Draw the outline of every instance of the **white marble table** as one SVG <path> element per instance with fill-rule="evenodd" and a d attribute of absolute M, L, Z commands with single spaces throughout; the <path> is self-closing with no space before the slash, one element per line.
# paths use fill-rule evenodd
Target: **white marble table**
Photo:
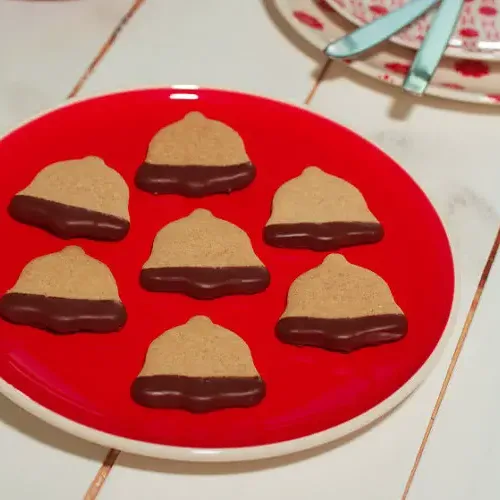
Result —
<path fill-rule="evenodd" d="M 358 75 L 333 62 L 322 74 L 326 60 L 283 27 L 276 27 L 271 6 L 256 0 L 76 0 L 59 2 L 0 0 L 0 134 L 36 113 L 64 101 L 69 96 L 82 96 L 134 86 L 192 83 L 245 90 L 298 103 L 306 102 L 315 110 L 357 131 L 393 156 L 426 190 L 446 224 L 458 261 L 461 289 L 458 318 L 452 337 L 436 369 L 408 401 L 375 426 L 350 441 L 293 457 L 252 464 L 200 465 L 151 460 L 117 453 L 81 441 L 46 425 L 0 397 L 0 498 L 5 500 L 34 499 L 68 500 L 84 498 L 115 499 L 156 498 L 233 500 L 236 491 L 240 500 L 270 497 L 291 500 L 333 498 L 345 500 L 467 500 L 488 500 L 500 497 L 500 481 L 497 472 L 500 455 L 500 398 L 496 383 L 500 383 L 500 370 L 497 359 L 500 348 L 500 316 L 495 315 L 500 293 L 500 262 L 490 267 L 500 221 L 499 110 L 426 99 L 417 102 L 382 84 Z"/>

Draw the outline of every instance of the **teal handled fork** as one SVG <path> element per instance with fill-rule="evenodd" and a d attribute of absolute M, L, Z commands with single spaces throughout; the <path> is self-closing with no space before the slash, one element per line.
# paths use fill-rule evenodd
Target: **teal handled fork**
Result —
<path fill-rule="evenodd" d="M 432 7 L 440 1 L 438 0 L 414 0 L 401 7 L 357 29 L 353 32 L 328 44 L 324 51 L 327 56 L 333 59 L 339 59 L 352 57 L 361 53 L 377 45 L 400 31 L 412 22 L 424 14 Z"/>
<path fill-rule="evenodd" d="M 434 18 L 430 29 L 418 52 L 403 84 L 403 89 L 419 96 L 424 93 L 438 65 L 458 21 L 464 0 L 414 0 L 339 39 L 328 44 L 324 51 L 327 56 L 333 59 L 341 59 L 355 56 L 377 45 L 392 36 L 422 15 L 435 5 L 441 3 L 440 7 Z"/>
<path fill-rule="evenodd" d="M 442 57 L 448 45 L 449 40 L 455 29 L 463 6 L 464 0 L 442 0 L 438 11 L 434 17 L 430 28 L 415 58 L 403 84 L 404 90 L 419 96 L 424 93 L 437 68 Z"/>

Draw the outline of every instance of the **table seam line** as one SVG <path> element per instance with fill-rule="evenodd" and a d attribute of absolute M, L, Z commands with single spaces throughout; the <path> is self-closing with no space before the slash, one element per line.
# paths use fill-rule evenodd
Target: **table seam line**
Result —
<path fill-rule="evenodd" d="M 107 454 L 104 460 L 98 470 L 86 493 L 85 492 L 84 500 L 95 500 L 102 488 L 116 460 L 120 453 L 120 451 L 113 449 L 109 449 Z"/>
<path fill-rule="evenodd" d="M 315 77 L 313 85 L 311 89 L 307 95 L 304 101 L 304 105 L 310 105 L 319 88 L 320 84 L 321 84 L 325 77 L 329 67 L 332 62 L 330 59 L 326 59 L 326 60 L 321 67 L 317 76 Z"/>
<path fill-rule="evenodd" d="M 121 33 L 146 0 L 135 0 L 133 4 L 122 17 L 107 39 L 101 47 L 92 61 L 87 67 L 66 98 L 69 99 L 76 97 L 97 67 L 102 61 L 116 41 Z"/>
<path fill-rule="evenodd" d="M 461 354 L 482 295 L 500 246 L 500 229 L 499 229 L 489 254 L 474 295 L 459 338 L 442 384 L 427 426 L 405 486 L 401 500 L 407 500 L 412 485 L 435 423 L 436 419 L 449 386 L 450 381 L 454 373 L 459 358 Z"/>

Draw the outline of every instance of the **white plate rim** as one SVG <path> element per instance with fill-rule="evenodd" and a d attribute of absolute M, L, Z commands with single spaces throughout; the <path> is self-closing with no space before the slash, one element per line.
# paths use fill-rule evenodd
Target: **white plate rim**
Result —
<path fill-rule="evenodd" d="M 454 327 L 456 323 L 460 292 L 456 250 L 454 249 L 442 218 L 435 208 L 435 212 L 445 231 L 451 252 L 454 272 L 454 295 L 451 309 L 447 324 L 439 341 L 434 350 L 421 367 L 404 385 L 390 396 L 366 412 L 335 427 L 299 438 L 266 445 L 229 448 L 202 448 L 171 446 L 131 439 L 104 432 L 76 422 L 41 405 L 7 382 L 0 375 L 0 393 L 18 406 L 41 420 L 74 436 L 99 445 L 129 453 L 154 458 L 191 462 L 236 462 L 266 459 L 293 454 L 333 442 L 350 435 L 375 422 L 399 405 L 422 383 L 437 363 L 454 331 Z M 160 89 L 191 93 L 198 89 L 237 93 L 242 95 L 266 99 L 297 108 L 333 122 L 330 118 L 312 110 L 308 106 L 235 89 L 192 85 L 160 86 L 149 86 L 125 88 L 110 92 L 90 94 L 84 97 L 70 99 L 64 103 L 41 112 L 17 125 L 1 136 L 0 140 L 41 117 L 76 104 L 97 98 L 103 98 L 127 92 L 137 92 Z M 334 123 L 361 137 L 385 155 L 391 157 L 376 145 L 356 132 L 340 124 Z M 422 191 L 434 208 L 426 193 L 412 176 L 404 171 Z"/>

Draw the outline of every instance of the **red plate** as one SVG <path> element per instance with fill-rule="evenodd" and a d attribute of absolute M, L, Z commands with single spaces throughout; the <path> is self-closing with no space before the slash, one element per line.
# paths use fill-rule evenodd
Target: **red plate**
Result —
<path fill-rule="evenodd" d="M 192 458 L 197 449 L 223 448 L 211 457 L 252 458 L 302 449 L 334 438 L 366 423 L 396 404 L 416 385 L 423 368 L 443 336 L 454 296 L 453 262 L 445 230 L 426 196 L 402 169 L 378 149 L 350 131 L 309 111 L 263 98 L 237 93 L 206 89 L 191 91 L 156 89 L 120 93 L 74 103 L 39 117 L 0 141 L 0 225 L 4 239 L 0 248 L 0 294 L 12 286 L 26 263 L 37 256 L 61 250 L 66 243 L 40 230 L 14 222 L 5 211 L 11 197 L 26 185 L 42 167 L 59 160 L 97 154 L 123 175 L 131 189 L 131 232 L 122 243 L 107 243 L 73 240 L 90 254 L 108 265 L 116 277 L 122 299 L 130 316 L 124 330 L 114 334 L 57 336 L 31 328 L 0 322 L 0 360 L 1 390 L 30 411 L 71 432 L 106 445 L 157 456 Z M 409 318 L 408 336 L 399 342 L 346 355 L 281 344 L 274 335 L 274 326 L 283 310 L 289 286 L 297 276 L 322 262 L 326 253 L 275 249 L 263 243 L 261 236 L 275 190 L 311 164 L 350 181 L 362 191 L 370 207 L 385 228 L 385 238 L 378 244 L 350 248 L 342 252 L 350 262 L 372 269 L 388 282 L 396 300 Z M 176 410 L 150 410 L 134 404 L 129 395 L 130 386 L 140 369 L 149 344 L 159 334 L 199 313 L 241 335 L 251 348 L 256 365 L 267 385 L 267 396 L 261 404 L 251 409 L 229 409 L 199 416 Z M 138 286 L 138 277 L 156 232 L 165 224 L 190 213 L 196 207 L 203 207 L 247 230 L 256 251 L 271 272 L 272 284 L 265 293 L 244 297 L 228 297 L 211 301 L 197 301 L 180 295 L 147 293 Z M 155 197 L 134 188 L 133 180 L 136 169 L 144 159 L 149 141 L 158 129 L 195 109 L 234 127 L 244 139 L 250 157 L 257 167 L 257 178 L 247 190 L 195 200 L 174 196 Z M 238 454 L 229 455 L 227 448 L 246 447 Z"/>

